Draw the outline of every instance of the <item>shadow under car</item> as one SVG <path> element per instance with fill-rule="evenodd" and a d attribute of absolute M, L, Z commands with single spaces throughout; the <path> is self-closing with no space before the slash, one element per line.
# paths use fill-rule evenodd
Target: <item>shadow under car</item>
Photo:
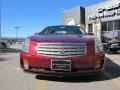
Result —
<path fill-rule="evenodd" d="M 112 61 L 112 60 L 106 57 L 105 61 L 106 65 L 105 66 L 105 70 L 99 75 L 92 75 L 86 76 L 72 77 L 60 77 L 48 76 L 40 75 L 36 75 L 35 78 L 39 80 L 44 80 L 57 82 L 61 82 L 76 83 L 83 82 L 84 83 L 89 82 L 102 81 L 114 79 L 120 77 L 120 66 Z M 110 78 L 107 74 L 106 76 L 106 71 L 110 76 L 111 76 Z"/>

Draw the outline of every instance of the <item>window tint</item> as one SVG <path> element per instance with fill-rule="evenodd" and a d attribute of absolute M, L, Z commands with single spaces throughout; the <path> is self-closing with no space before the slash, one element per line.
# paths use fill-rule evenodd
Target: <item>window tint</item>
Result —
<path fill-rule="evenodd" d="M 81 34 L 85 35 L 86 33 L 81 27 L 77 26 L 50 26 L 46 28 L 41 32 L 41 34 L 46 35 L 76 35 Z"/>

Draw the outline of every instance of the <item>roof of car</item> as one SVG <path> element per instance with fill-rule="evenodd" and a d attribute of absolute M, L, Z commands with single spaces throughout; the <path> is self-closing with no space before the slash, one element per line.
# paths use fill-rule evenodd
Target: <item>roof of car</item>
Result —
<path fill-rule="evenodd" d="M 70 25 L 55 25 L 51 26 L 47 26 L 50 27 L 78 27 L 80 26 Z"/>

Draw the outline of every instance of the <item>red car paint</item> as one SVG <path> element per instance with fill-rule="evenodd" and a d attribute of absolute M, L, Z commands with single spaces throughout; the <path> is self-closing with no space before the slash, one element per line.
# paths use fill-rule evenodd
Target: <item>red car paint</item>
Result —
<path fill-rule="evenodd" d="M 30 36 L 29 52 L 20 51 L 20 63 L 23 70 L 31 72 L 38 73 L 43 75 L 47 75 L 64 76 L 77 76 L 81 75 L 94 74 L 103 70 L 104 68 L 104 56 L 105 58 L 104 52 L 101 52 L 96 54 L 95 51 L 94 36 L 82 35 L 84 36 L 64 35 L 35 35 L 31 37 Z M 38 42 L 39 44 L 46 43 L 74 43 L 85 43 L 86 45 L 86 54 L 84 55 L 76 56 L 66 57 L 60 58 L 62 57 L 55 57 L 43 55 L 38 54 L 36 49 Z M 52 70 L 51 65 L 51 60 L 70 60 L 71 62 L 71 69 L 70 71 L 58 70 Z M 24 64 L 27 64 L 28 66 L 28 68 L 26 68 L 25 69 Z M 96 68 L 97 63 L 98 64 L 100 64 L 100 67 L 98 68 Z"/>

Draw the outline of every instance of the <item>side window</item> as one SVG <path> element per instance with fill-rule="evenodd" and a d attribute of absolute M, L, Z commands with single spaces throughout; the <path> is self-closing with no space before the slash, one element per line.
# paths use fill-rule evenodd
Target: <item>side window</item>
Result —
<path fill-rule="evenodd" d="M 47 34 L 54 34 L 55 33 L 55 29 L 53 28 L 48 28 L 47 31 L 48 31 Z"/>
<path fill-rule="evenodd" d="M 102 30 L 103 31 L 107 31 L 107 22 L 102 22 L 101 24 L 102 28 L 101 26 Z"/>
<path fill-rule="evenodd" d="M 93 25 L 92 24 L 88 24 L 88 33 L 93 32 Z"/>
<path fill-rule="evenodd" d="M 114 23 L 114 30 L 120 30 L 120 20 L 116 20 Z"/>
<path fill-rule="evenodd" d="M 108 21 L 108 31 L 110 31 L 114 30 L 113 27 L 113 21 Z"/>
<path fill-rule="evenodd" d="M 39 34 L 47 35 L 48 34 L 52 34 L 53 33 L 53 29 L 49 27 L 47 27 Z"/>

